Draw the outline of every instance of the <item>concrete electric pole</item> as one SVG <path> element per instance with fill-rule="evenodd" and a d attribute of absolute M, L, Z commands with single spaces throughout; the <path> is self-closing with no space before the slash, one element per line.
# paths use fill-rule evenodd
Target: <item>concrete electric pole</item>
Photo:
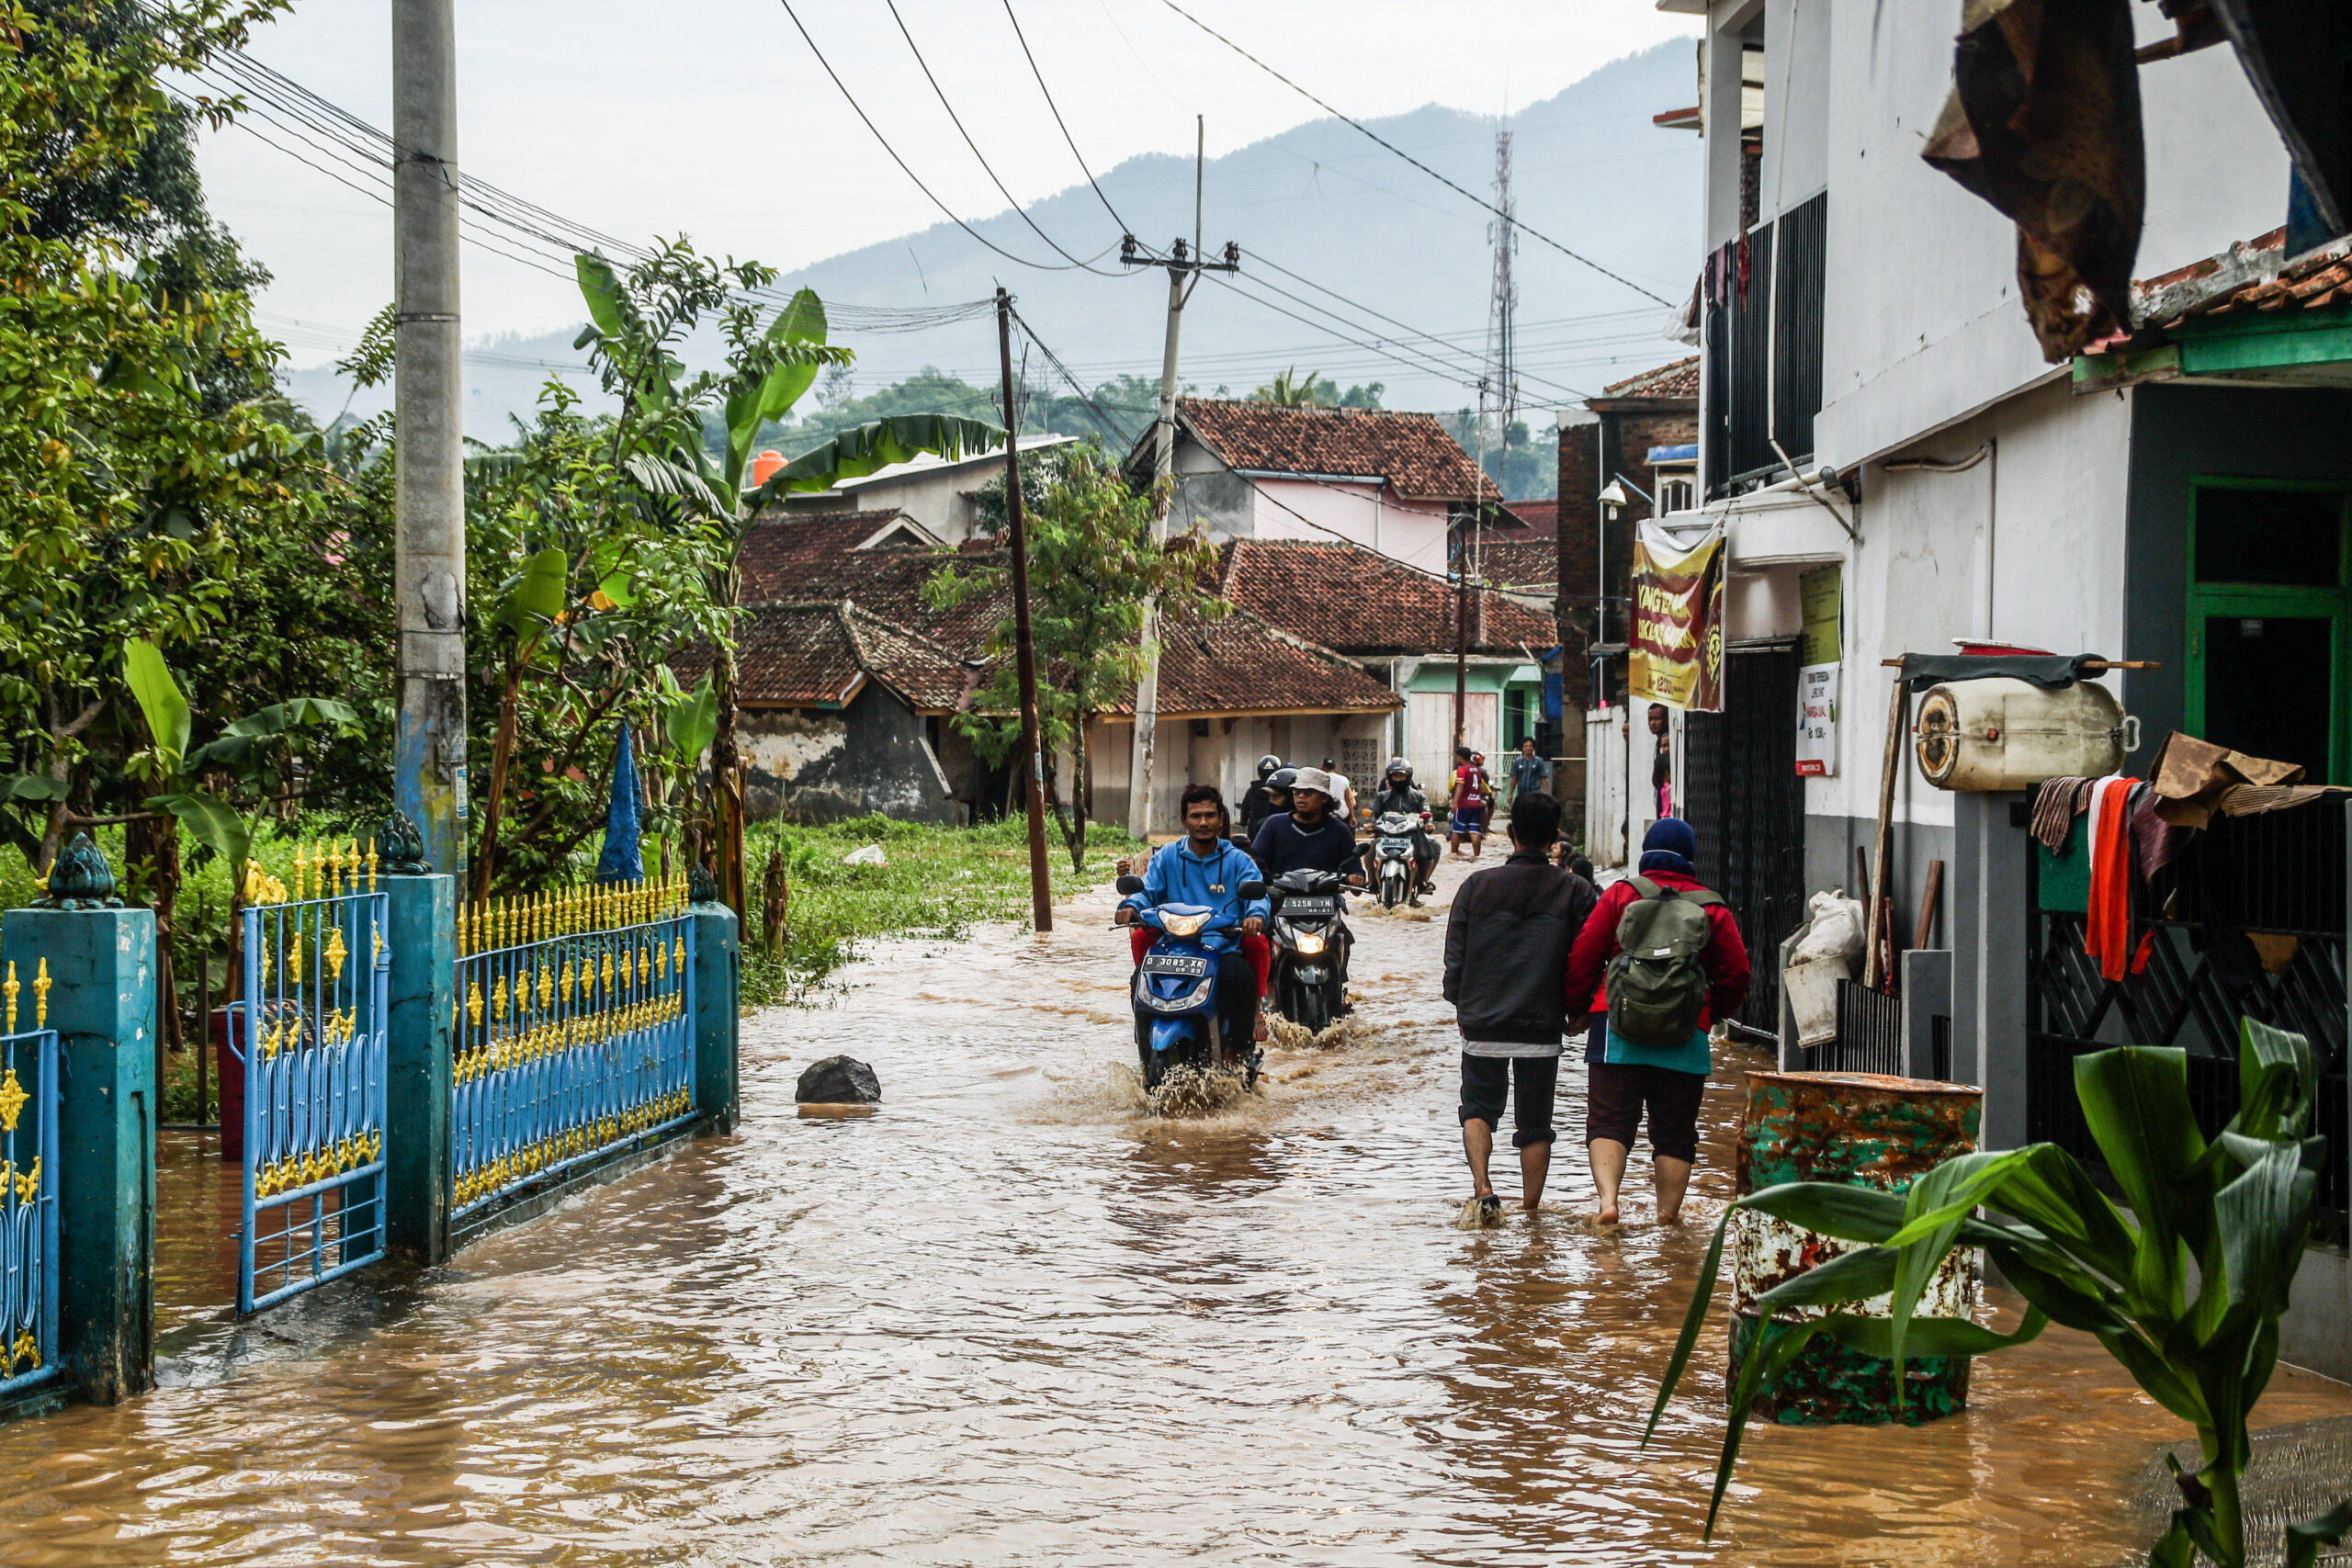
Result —
<path fill-rule="evenodd" d="M 1167 480 L 1171 474 L 1176 426 L 1177 366 L 1182 311 L 1202 272 L 1238 272 L 1238 245 L 1228 241 L 1220 262 L 1206 263 L 1200 252 L 1204 171 L 1204 119 L 1196 116 L 1196 229 L 1190 249 L 1180 236 L 1166 259 L 1141 256 L 1133 234 L 1125 237 L 1120 259 L 1126 265 L 1165 267 L 1169 277 L 1169 298 L 1160 396 L 1154 431 L 1154 483 Z M 1136 839 L 1147 839 L 1156 739 L 1158 619 L 1156 600 L 1146 602 L 1142 630 L 1143 661 L 1136 690 L 1126 830 Z M 1167 503 L 1154 511 L 1154 544 L 1164 542 L 1167 526 Z"/>
<path fill-rule="evenodd" d="M 458 243 L 460 205 L 457 157 L 453 0 L 392 0 L 395 274 L 396 597 L 398 719 L 394 758 L 394 805 L 420 828 L 431 868 L 464 881 L 468 845 L 467 749 L 464 623 L 466 581 Z"/>
<path fill-rule="evenodd" d="M 1052 931 L 1050 871 L 1047 863 L 1041 732 L 1026 551 L 1025 513 L 1018 459 L 1016 389 L 1011 354 L 1011 309 L 1009 294 L 1000 286 L 996 295 L 1006 434 L 1006 468 L 1011 562 L 1016 620 L 1016 665 L 1022 739 L 1018 763 L 1024 774 L 1034 929 L 1041 933 Z M 1075 743 L 1085 745 L 1082 733 Z"/>

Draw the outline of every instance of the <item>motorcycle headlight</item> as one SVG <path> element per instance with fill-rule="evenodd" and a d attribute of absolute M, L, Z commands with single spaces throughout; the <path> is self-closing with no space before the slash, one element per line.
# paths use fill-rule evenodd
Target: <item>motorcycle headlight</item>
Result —
<path fill-rule="evenodd" d="M 1313 933 L 1301 933 L 1296 940 L 1297 951 L 1303 955 L 1313 956 L 1320 953 L 1325 950 L 1326 940 L 1323 935 Z"/>
<path fill-rule="evenodd" d="M 1182 938 L 1191 938 L 1199 932 L 1208 919 L 1206 913 L 1190 916 L 1162 915 L 1161 919 L 1162 927 L 1169 934 Z"/>

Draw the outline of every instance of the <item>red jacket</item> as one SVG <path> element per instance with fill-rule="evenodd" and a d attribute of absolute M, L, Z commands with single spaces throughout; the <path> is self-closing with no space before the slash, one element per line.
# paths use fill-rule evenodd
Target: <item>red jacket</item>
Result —
<path fill-rule="evenodd" d="M 1570 1019 L 1606 1009 L 1604 976 L 1608 964 L 1621 951 L 1615 936 L 1623 909 L 1636 899 L 1636 890 L 1629 877 L 1609 886 L 1571 948 L 1566 980 L 1566 1009 Z M 1700 1028 L 1737 1010 L 1747 996 L 1751 977 L 1749 960 L 1735 919 L 1729 908 L 1719 904 L 1707 907 L 1713 935 L 1700 960 L 1711 984 L 1707 1005 L 1699 1021 Z M 1682 891 L 1705 890 L 1696 877 L 1664 869 L 1642 874 L 1661 887 Z"/>

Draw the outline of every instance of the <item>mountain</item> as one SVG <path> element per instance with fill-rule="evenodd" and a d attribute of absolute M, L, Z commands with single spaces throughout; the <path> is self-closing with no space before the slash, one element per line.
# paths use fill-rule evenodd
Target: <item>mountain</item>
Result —
<path fill-rule="evenodd" d="M 1213 253 L 1230 239 L 1242 248 L 1240 274 L 1205 278 L 1183 312 L 1180 363 L 1183 379 L 1202 392 L 1243 396 L 1283 368 L 1320 371 L 1341 385 L 1380 380 L 1388 407 L 1453 410 L 1475 403 L 1494 271 L 1489 214 L 1339 121 L 1323 118 L 1265 139 L 1207 164 L 1201 233 Z M 1695 99 L 1691 45 L 1675 41 L 1619 60 L 1510 117 L 1519 220 L 1678 305 L 1700 264 L 1700 143 L 1690 133 L 1656 129 L 1650 117 Z M 1030 331 L 1091 389 L 1122 371 L 1157 378 L 1166 321 L 1165 274 L 1118 265 L 1119 225 L 1082 182 L 1030 206 L 1027 217 L 1069 250 L 1114 276 L 1019 267 L 948 222 L 805 266 L 783 280 L 840 304 L 898 308 L 982 299 L 1004 281 Z M 1544 411 L 1688 351 L 1661 335 L 1668 308 L 1525 235 L 1515 258 L 1522 409 Z M 867 393 L 932 365 L 983 386 L 997 380 L 993 321 L 984 317 L 913 333 L 836 332 L 859 353 L 853 389 Z M 480 439 L 503 439 L 508 414 L 528 411 L 551 364 L 578 364 L 569 331 L 469 350 L 467 432 Z M 1382 136 L 1464 187 L 1491 198 L 1497 124 L 1490 118 L 1433 105 L 1368 123 Z M 1147 154 L 1102 174 L 1102 192 L 1147 247 L 1193 232 L 1194 169 L 1188 158 Z M 1011 210 L 971 225 L 990 242 L 1024 257 L 1058 260 Z M 346 394 L 330 367 L 289 374 L 295 394 L 330 415 Z M 1052 374 L 1033 354 L 1030 379 Z"/>

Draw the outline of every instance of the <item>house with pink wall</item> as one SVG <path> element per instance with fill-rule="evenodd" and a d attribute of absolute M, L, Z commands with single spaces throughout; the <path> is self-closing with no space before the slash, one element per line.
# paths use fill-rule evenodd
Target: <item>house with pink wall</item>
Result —
<path fill-rule="evenodd" d="M 1191 399 L 1178 399 L 1171 529 L 1200 525 L 1217 544 L 1233 539 L 1348 541 L 1442 578 L 1447 572 L 1449 525 L 1481 501 L 1499 506 L 1500 492 L 1433 415 L 1422 413 Z M 1131 472 L 1148 473 L 1152 454 L 1148 434 L 1130 460 Z"/>

